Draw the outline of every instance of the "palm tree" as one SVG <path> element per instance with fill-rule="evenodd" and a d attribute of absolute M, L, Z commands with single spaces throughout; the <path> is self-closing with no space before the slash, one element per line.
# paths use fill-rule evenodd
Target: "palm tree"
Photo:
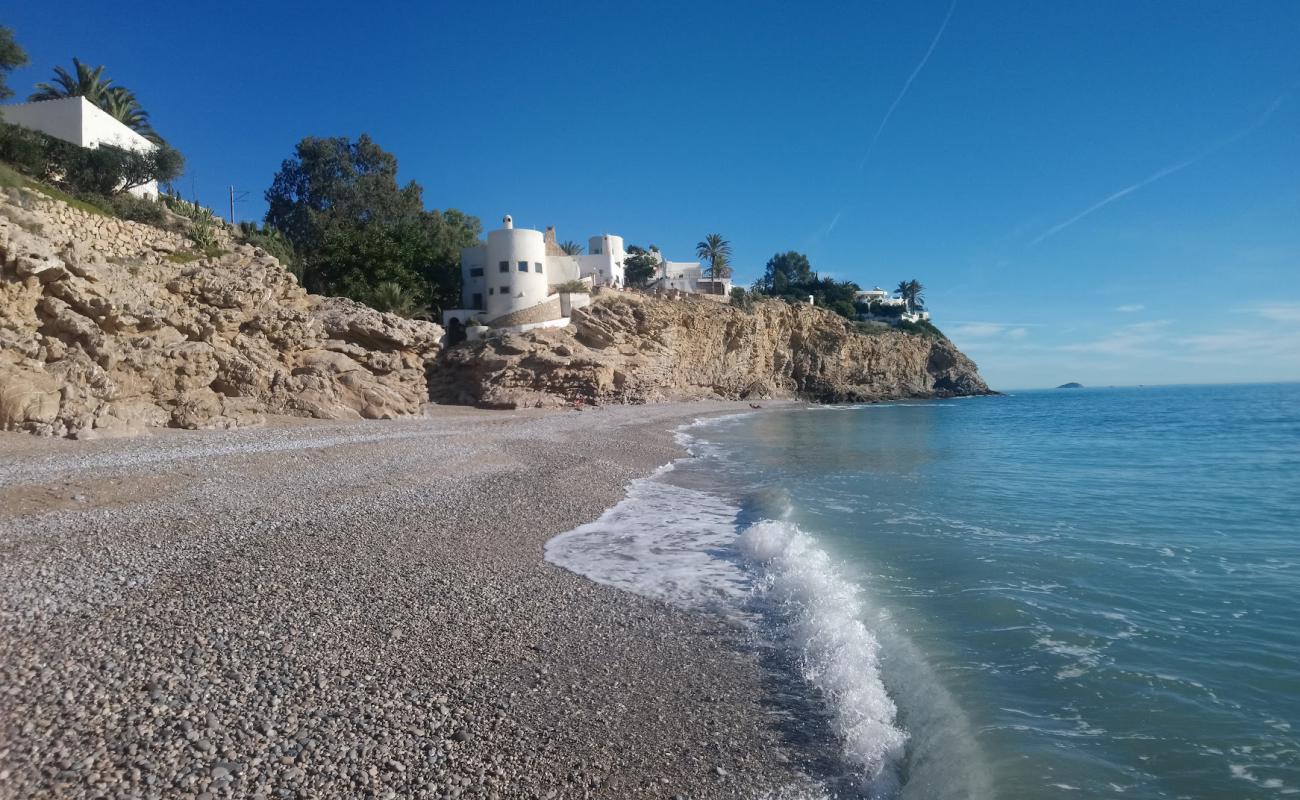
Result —
<path fill-rule="evenodd" d="M 905 301 L 908 313 L 912 312 L 916 308 L 923 307 L 924 303 L 924 288 L 922 284 L 913 278 L 911 281 L 901 281 L 895 292 Z"/>
<path fill-rule="evenodd" d="M 707 235 L 704 240 L 698 243 L 696 249 L 697 257 L 704 261 L 709 261 L 709 276 L 711 280 L 725 279 L 731 275 L 729 261 L 732 252 L 730 243 L 719 234 L 713 233 Z"/>
<path fill-rule="evenodd" d="M 101 107 L 105 96 L 109 91 L 113 81 L 103 76 L 105 68 L 103 65 L 93 68 L 73 58 L 75 77 L 62 67 L 54 67 L 55 79 L 53 83 L 36 83 L 36 91 L 29 97 L 29 101 L 40 101 L 80 96 Z"/>
<path fill-rule="evenodd" d="M 583 251 L 583 245 L 580 244 L 571 240 L 567 240 L 559 245 L 561 249 L 566 255 L 572 256 L 581 255 Z"/>
<path fill-rule="evenodd" d="M 74 74 L 61 67 L 54 67 L 55 77 L 53 82 L 36 84 L 37 91 L 29 96 L 29 101 L 41 101 L 81 96 L 103 110 L 128 127 L 156 143 L 162 143 L 161 139 L 148 121 L 148 115 L 141 107 L 133 92 L 123 87 L 113 85 L 113 80 L 104 76 L 105 67 L 101 65 L 93 68 L 73 58 Z"/>

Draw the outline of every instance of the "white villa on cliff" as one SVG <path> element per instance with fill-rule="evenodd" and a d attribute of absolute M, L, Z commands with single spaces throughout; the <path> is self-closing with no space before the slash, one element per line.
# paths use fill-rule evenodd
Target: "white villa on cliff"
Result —
<path fill-rule="evenodd" d="M 157 146 L 141 134 L 130 128 L 82 96 L 71 97 L 0 106 L 0 120 L 83 147 L 94 148 L 105 144 L 138 152 L 149 152 Z M 157 181 L 153 181 L 128 190 L 132 194 L 142 197 L 156 198 L 158 191 Z"/>
<path fill-rule="evenodd" d="M 930 312 L 920 309 L 909 311 L 905 298 L 892 296 L 889 292 L 877 286 L 870 290 L 862 290 L 855 293 L 855 301 L 860 304 L 865 304 L 869 307 L 874 306 L 882 306 L 890 309 L 893 313 L 877 315 L 870 312 L 863 316 L 867 318 L 894 318 L 909 322 L 926 321 L 930 320 Z"/>
<path fill-rule="evenodd" d="M 568 324 L 572 310 L 589 304 L 591 287 L 624 288 L 626 252 L 622 236 L 604 234 L 588 238 L 588 254 L 568 255 L 557 245 L 554 226 L 542 231 L 514 227 L 512 216 L 506 215 L 501 228 L 488 232 L 485 243 L 461 250 L 462 308 L 443 311 L 443 326 L 476 322 L 496 328 L 519 331 L 543 327 L 562 327 Z M 711 282 L 701 280 L 699 263 L 664 261 L 660 255 L 659 275 L 652 287 L 675 288 L 681 291 L 713 294 Z M 586 284 L 586 291 L 557 291 L 561 285 Z"/>

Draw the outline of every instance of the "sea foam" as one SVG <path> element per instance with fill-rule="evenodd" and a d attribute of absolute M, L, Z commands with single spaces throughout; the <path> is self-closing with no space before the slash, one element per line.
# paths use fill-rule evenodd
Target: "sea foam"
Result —
<path fill-rule="evenodd" d="M 754 598 L 773 607 L 786 637 L 797 652 L 802 677 L 825 696 L 831 719 L 831 727 L 841 744 L 844 760 L 860 771 L 862 787 L 871 797 L 892 797 L 899 789 L 899 768 L 904 758 L 908 735 L 896 724 L 897 708 L 887 692 L 881 675 L 879 642 L 862 621 L 864 609 L 857 586 L 845 578 L 812 537 L 787 521 L 767 520 L 751 525 L 736 542 L 745 559 L 759 571 Z"/>

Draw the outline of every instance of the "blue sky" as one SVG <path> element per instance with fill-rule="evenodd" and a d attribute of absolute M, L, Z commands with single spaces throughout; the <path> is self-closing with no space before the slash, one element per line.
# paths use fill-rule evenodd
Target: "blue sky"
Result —
<path fill-rule="evenodd" d="M 775 251 L 801 250 L 821 273 L 888 288 L 909 277 L 923 281 L 935 320 L 999 388 L 1041 387 L 1076 379 L 1089 385 L 1300 379 L 1300 2 L 999 2 L 901 1 L 831 4 L 541 4 L 319 3 L 308 5 L 133 3 L 131 14 L 89 2 L 54 13 L 46 3 L 19 4 L 4 15 L 33 60 L 8 80 L 21 94 L 74 56 L 99 65 L 138 93 L 160 132 L 189 157 L 183 190 L 222 210 L 230 183 L 248 193 L 236 216 L 258 219 L 272 175 L 301 137 L 369 134 L 399 158 L 402 177 L 422 183 L 429 207 L 459 207 L 493 227 L 505 212 L 529 228 L 556 224 L 561 239 L 611 232 L 685 260 L 703 234 L 719 231 L 733 242 L 739 280 L 751 281 Z"/>

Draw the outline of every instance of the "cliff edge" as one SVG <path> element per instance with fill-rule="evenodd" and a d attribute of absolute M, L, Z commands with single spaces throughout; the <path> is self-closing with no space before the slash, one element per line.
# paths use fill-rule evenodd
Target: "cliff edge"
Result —
<path fill-rule="evenodd" d="M 85 212 L 25 189 L 11 188 L 0 191 L 0 429 L 59 436 L 122 433 L 153 427 L 223 428 L 260 423 L 266 414 L 337 418 L 388 418 L 418 413 L 427 396 L 425 364 L 437 354 L 443 330 L 437 325 L 381 313 L 349 300 L 309 295 L 279 263 L 263 251 L 231 241 L 224 229 L 219 234 L 219 255 L 194 253 L 188 240 L 178 233 Z"/>
<path fill-rule="evenodd" d="M 746 310 L 699 298 L 664 299 L 622 292 L 604 292 L 590 306 L 575 310 L 570 327 L 498 335 L 448 348 L 430 370 L 430 387 L 434 401 L 498 407 L 553 406 L 578 401 L 590 403 L 639 403 L 694 399 L 749 399 L 796 397 L 823 402 L 851 402 L 906 398 L 929 398 L 991 394 L 973 362 L 946 340 L 888 330 L 864 333 L 831 311 L 777 300 L 761 301 Z"/>

